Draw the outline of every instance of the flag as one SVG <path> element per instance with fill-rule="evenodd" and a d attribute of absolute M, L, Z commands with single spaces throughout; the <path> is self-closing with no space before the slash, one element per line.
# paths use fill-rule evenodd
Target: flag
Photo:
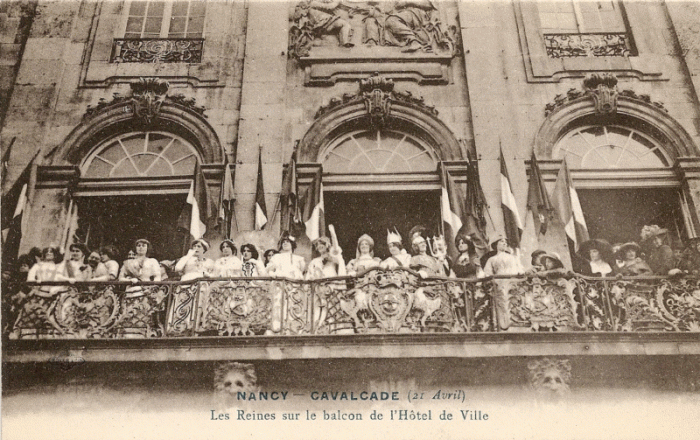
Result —
<path fill-rule="evenodd" d="M 188 230 L 193 239 L 198 239 L 203 237 L 207 230 L 209 223 L 216 218 L 214 207 L 209 195 L 205 178 L 200 163 L 197 161 L 194 169 L 192 182 L 191 182 L 185 205 L 178 220 L 178 226 L 182 229 Z"/>
<path fill-rule="evenodd" d="M 296 165 L 296 149 L 287 167 L 283 180 L 281 198 L 286 220 L 286 224 L 281 228 L 291 233 L 293 226 L 302 223 L 302 216 L 300 210 L 300 206 L 298 198 L 298 189 Z"/>
<path fill-rule="evenodd" d="M 255 230 L 262 230 L 268 221 L 265 200 L 265 195 L 263 182 L 262 165 L 261 153 L 260 151 L 258 168 L 256 192 L 254 213 L 255 219 Z"/>
<path fill-rule="evenodd" d="M 501 149 L 500 156 L 500 171 L 501 193 L 501 202 L 504 220 L 504 231 L 509 244 L 515 248 L 519 247 L 520 240 L 523 230 L 523 226 L 518 212 L 516 203 L 504 158 Z"/>
<path fill-rule="evenodd" d="M 532 213 L 535 224 L 535 229 L 540 234 L 545 234 L 553 212 L 553 208 L 542 177 L 537 161 L 536 157 L 533 150 L 530 163 L 530 177 L 528 191 L 527 207 Z"/>
<path fill-rule="evenodd" d="M 230 165 L 227 160 L 224 169 L 224 173 L 222 177 L 221 183 L 218 220 L 224 233 L 225 238 L 230 238 L 231 234 L 231 221 L 235 199 L 232 174 Z"/>
<path fill-rule="evenodd" d="M 462 228 L 465 209 L 464 208 L 464 198 L 456 183 L 442 162 L 441 167 L 441 211 L 444 229 L 445 240 L 450 254 L 455 256 L 457 253 L 454 244 L 455 238 L 457 234 Z"/>
<path fill-rule="evenodd" d="M 562 166 L 557 177 L 552 199 L 552 204 L 560 219 L 565 228 L 567 236 L 573 243 L 575 253 L 578 250 L 579 244 L 590 239 L 578 196 L 572 182 L 566 162 L 566 160 L 562 160 Z"/>
<path fill-rule="evenodd" d="M 486 221 L 484 213 L 487 206 L 486 199 L 481 186 L 478 169 L 477 161 L 470 156 L 467 173 L 467 191 L 465 201 L 465 216 L 463 220 L 464 233 L 472 237 L 478 256 L 488 252 L 488 238 L 485 231 Z"/>
<path fill-rule="evenodd" d="M 37 152 L 8 191 L 2 197 L 1 233 L 2 241 L 2 265 L 5 267 L 17 258 L 23 231 L 22 230 L 23 216 L 28 204 L 28 196 L 31 171 Z"/>
<path fill-rule="evenodd" d="M 304 200 L 303 219 L 307 237 L 312 241 L 325 234 L 325 227 L 324 204 L 322 182 L 322 170 L 319 168 L 308 188 L 305 194 Z"/>

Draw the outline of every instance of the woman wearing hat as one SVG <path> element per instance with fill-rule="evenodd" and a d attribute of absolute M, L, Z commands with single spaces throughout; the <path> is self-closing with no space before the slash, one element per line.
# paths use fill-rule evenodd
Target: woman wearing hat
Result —
<path fill-rule="evenodd" d="M 215 277 L 236 277 L 241 275 L 242 267 L 242 261 L 236 256 L 237 250 L 233 241 L 229 239 L 225 239 L 220 245 L 221 257 L 215 261 L 213 275 Z"/>
<path fill-rule="evenodd" d="M 496 254 L 489 258 L 484 267 L 484 272 L 486 276 L 501 275 L 518 275 L 524 272 L 521 264 L 517 257 L 510 253 L 510 247 L 506 238 L 502 237 L 491 243 L 492 249 L 496 251 Z"/>
<path fill-rule="evenodd" d="M 622 265 L 617 270 L 615 274 L 625 276 L 652 275 L 653 273 L 651 269 L 645 261 L 638 257 L 641 249 L 637 243 L 633 242 L 622 244 L 617 254 L 617 258 L 622 261 Z"/>
<path fill-rule="evenodd" d="M 671 270 L 675 268 L 674 258 L 672 249 L 665 241 L 668 234 L 668 230 L 664 228 L 658 228 L 652 232 L 650 237 L 648 239 L 651 243 L 651 247 L 647 259 L 647 263 L 654 273 L 658 275 L 668 275 Z"/>
<path fill-rule="evenodd" d="M 208 242 L 201 238 L 193 241 L 188 253 L 179 260 L 175 266 L 175 270 L 182 274 L 181 281 L 186 281 L 206 277 L 211 277 L 214 272 L 214 261 L 204 256 L 210 247 Z"/>
<path fill-rule="evenodd" d="M 311 280 L 323 278 L 327 278 L 346 275 L 346 268 L 344 260 L 341 253 L 338 248 L 331 251 L 333 248 L 331 241 L 328 237 L 322 236 L 312 242 L 313 251 L 319 256 L 311 260 L 307 268 L 306 279 Z"/>
<path fill-rule="evenodd" d="M 374 241 L 368 234 L 364 234 L 359 237 L 356 252 L 356 258 L 351 260 L 346 267 L 347 274 L 353 276 L 364 272 L 374 267 L 380 266 L 381 260 L 374 256 L 373 250 L 374 246 Z"/>
<path fill-rule="evenodd" d="M 145 281 L 161 281 L 161 271 L 159 262 L 153 258 L 149 258 L 152 246 L 148 240 L 144 239 L 137 239 L 134 245 L 134 258 L 127 259 L 124 263 L 120 272 L 119 281 L 130 281 L 134 282 Z"/>
<path fill-rule="evenodd" d="M 600 239 L 593 239 L 583 242 L 580 246 L 579 251 L 579 255 L 589 263 L 586 265 L 582 265 L 581 270 L 582 275 L 600 277 L 610 276 L 613 272 L 611 265 L 606 261 L 611 258 L 612 252 L 612 247 L 607 241 Z"/>
<path fill-rule="evenodd" d="M 399 267 L 403 267 L 408 268 L 410 263 L 411 256 L 406 251 L 403 246 L 401 236 L 396 230 L 393 232 L 387 230 L 387 244 L 391 256 L 383 261 L 380 266 L 384 269 L 393 269 Z"/>
<path fill-rule="evenodd" d="M 541 255 L 540 260 L 542 262 L 544 269 L 538 275 L 555 276 L 563 276 L 566 272 L 560 256 L 554 252 L 547 252 Z"/>
<path fill-rule="evenodd" d="M 268 265 L 265 270 L 269 276 L 278 277 L 284 277 L 294 279 L 303 279 L 306 265 L 305 259 L 299 255 L 295 255 L 294 252 L 297 247 L 295 237 L 284 233 L 280 239 L 279 246 L 279 253 L 272 256 Z"/>
<path fill-rule="evenodd" d="M 479 264 L 475 254 L 475 245 L 468 235 L 461 233 L 455 238 L 455 245 L 459 253 L 456 261 L 453 265 L 452 268 L 457 278 L 479 278 L 484 276 L 484 272 Z"/>

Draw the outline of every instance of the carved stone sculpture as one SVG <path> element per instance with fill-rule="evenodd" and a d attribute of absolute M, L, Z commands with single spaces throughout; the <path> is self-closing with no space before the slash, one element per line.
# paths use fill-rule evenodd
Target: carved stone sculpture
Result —
<path fill-rule="evenodd" d="M 336 13 L 336 9 L 340 6 L 340 1 L 334 0 L 305 0 L 297 4 L 292 19 L 293 23 L 290 33 L 290 51 L 298 56 L 304 56 L 308 55 L 313 40 L 325 34 L 336 35 L 341 46 L 350 47 L 354 45 L 351 41 L 352 25 Z"/>

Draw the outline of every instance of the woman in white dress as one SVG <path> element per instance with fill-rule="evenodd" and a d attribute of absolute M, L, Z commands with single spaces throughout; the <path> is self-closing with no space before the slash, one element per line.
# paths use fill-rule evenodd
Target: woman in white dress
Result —
<path fill-rule="evenodd" d="M 236 256 L 237 250 L 233 241 L 229 239 L 225 239 L 220 245 L 221 257 L 215 261 L 213 277 L 236 277 L 241 275 L 243 262 Z"/>
<path fill-rule="evenodd" d="M 64 271 L 63 265 L 59 264 L 62 259 L 58 247 L 48 247 L 43 249 L 42 254 L 42 260 L 31 267 L 27 276 L 27 281 L 32 282 L 39 282 L 56 281 L 57 274 Z"/>
<path fill-rule="evenodd" d="M 146 281 L 161 281 L 161 274 L 160 265 L 157 260 L 153 258 L 149 258 L 152 246 L 148 240 L 144 239 L 139 239 L 135 241 L 134 250 L 134 258 L 125 261 L 120 272 L 119 277 L 119 281 L 130 281 L 134 283 Z"/>
<path fill-rule="evenodd" d="M 401 236 L 395 229 L 395 232 L 387 231 L 387 244 L 391 256 L 383 261 L 380 266 L 384 269 L 393 269 L 399 267 L 409 268 L 411 255 L 407 253 L 403 246 Z"/>
<path fill-rule="evenodd" d="M 266 269 L 269 276 L 278 277 L 284 277 L 294 279 L 303 279 L 306 266 L 305 258 L 294 254 L 296 247 L 296 242 L 294 237 L 287 234 L 283 234 L 279 243 L 279 253 L 272 256 Z"/>
<path fill-rule="evenodd" d="M 209 243 L 203 239 L 198 239 L 193 241 L 190 249 L 186 255 L 181 258 L 175 266 L 175 270 L 182 274 L 181 281 L 187 281 L 200 278 L 204 278 L 213 276 L 214 270 L 214 261 L 204 256 L 210 247 Z"/>

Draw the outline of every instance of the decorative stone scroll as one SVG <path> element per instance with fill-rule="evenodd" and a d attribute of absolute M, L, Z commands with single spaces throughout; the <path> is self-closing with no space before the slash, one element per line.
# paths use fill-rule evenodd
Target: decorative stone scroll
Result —
<path fill-rule="evenodd" d="M 544 38 L 547 55 L 552 58 L 579 57 L 625 57 L 630 55 L 630 43 L 628 33 L 580 33 L 578 34 L 544 34 Z"/>
<path fill-rule="evenodd" d="M 201 63 L 204 39 L 172 39 L 114 39 L 110 62 L 115 63 Z"/>

